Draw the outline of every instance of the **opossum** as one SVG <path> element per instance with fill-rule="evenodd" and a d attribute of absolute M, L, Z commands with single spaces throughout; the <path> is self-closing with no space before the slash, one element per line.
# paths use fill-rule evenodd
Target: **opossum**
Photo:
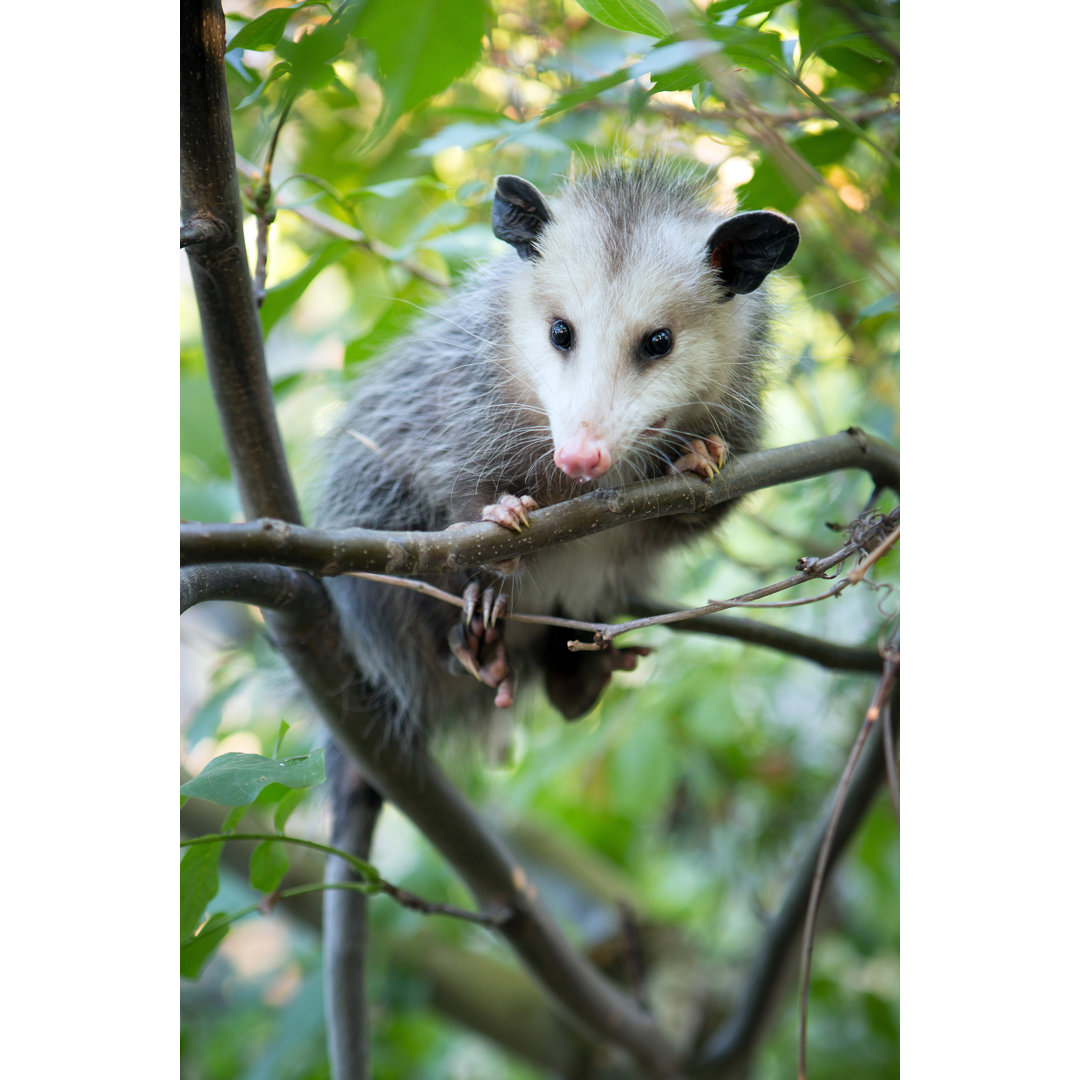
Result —
<path fill-rule="evenodd" d="M 531 511 L 595 489 L 685 470 L 711 476 L 726 458 L 757 446 L 769 310 L 761 285 L 769 273 L 787 264 L 800 242 L 795 222 L 775 212 L 753 211 L 723 217 L 709 207 L 707 183 L 655 160 L 643 164 L 598 167 L 568 182 L 550 203 L 530 182 L 515 176 L 497 177 L 492 215 L 494 234 L 515 249 L 477 270 L 370 371 L 365 371 L 330 446 L 319 518 L 321 526 L 434 531 L 483 518 L 516 530 Z M 589 636 L 501 620 L 505 610 L 606 621 L 650 582 L 662 554 L 714 525 L 728 507 L 700 514 L 633 523 L 502 564 L 435 582 L 468 598 L 467 612 L 404 589 L 347 577 L 329 580 L 349 646 L 379 695 L 390 737 L 423 738 L 454 723 L 473 723 L 513 701 L 518 679 L 543 678 L 551 702 L 570 720 L 590 710 L 614 670 L 632 668 L 641 649 L 570 652 L 568 638 Z"/>

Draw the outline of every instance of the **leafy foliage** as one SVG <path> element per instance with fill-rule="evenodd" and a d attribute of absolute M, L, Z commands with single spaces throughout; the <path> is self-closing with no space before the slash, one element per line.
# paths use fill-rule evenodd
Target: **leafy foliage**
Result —
<path fill-rule="evenodd" d="M 496 245 L 487 223 L 494 176 L 518 172 L 547 190 L 584 159 L 660 152 L 715 171 L 721 195 L 748 208 L 773 207 L 797 218 L 804 242 L 774 291 L 783 308 L 770 396 L 768 444 L 781 445 L 857 425 L 893 442 L 898 438 L 898 5 L 887 0 L 712 3 L 707 10 L 635 0 L 316 3 L 230 5 L 227 68 L 238 155 L 261 172 L 273 143 L 269 271 L 261 318 L 291 469 L 305 495 L 318 473 L 319 442 L 348 394 L 348 382 Z M 527 702 L 497 766 L 449 749 L 454 775 L 490 819 L 500 819 L 533 879 L 588 949 L 619 941 L 614 898 L 631 899 L 645 930 L 664 939 L 648 956 L 654 970 L 675 963 L 686 986 L 702 982 L 729 1004 L 797 860 L 819 819 L 873 688 L 871 680 L 720 639 L 653 629 L 636 640 L 658 648 L 637 673 L 620 678 L 586 720 L 568 727 L 542 701 Z M 266 841 L 239 871 L 227 841 L 187 848 L 182 865 L 182 972 L 201 978 L 184 986 L 184 1076 L 256 1076 L 275 1053 L 291 1055 L 289 1076 L 325 1076 L 315 944 L 284 904 L 270 919 L 224 920 L 279 887 L 292 852 Z M 321 778 L 318 751 L 276 761 L 284 682 L 255 615 L 206 609 L 184 616 L 190 656 L 202 675 L 185 727 L 188 794 L 238 808 L 283 829 L 325 839 L 325 811 L 302 793 Z M 810 1017 L 810 1060 L 815 1078 L 897 1074 L 897 828 L 887 803 L 872 814 L 838 873 L 816 948 Z M 834 476 L 757 495 L 714 543 L 672 564 L 662 599 L 676 605 L 736 594 L 788 574 L 795 559 L 839 546 L 826 523 L 850 521 L 871 495 L 862 477 Z M 533 1077 L 544 1074 L 439 1020 L 425 1006 L 432 972 L 406 948 L 423 918 L 378 899 L 371 907 L 378 952 L 372 996 L 382 1010 L 372 1052 L 381 1076 Z M 195 317 L 184 314 L 181 515 L 227 521 L 239 511 L 211 404 Z M 860 587 L 838 602 L 755 616 L 830 640 L 873 645 L 895 606 L 894 596 Z M 392 815 L 382 823 L 374 857 L 382 872 L 431 900 L 466 904 L 465 892 L 408 827 Z M 757 1061 L 759 1077 L 790 1076 L 794 1057 L 794 1002 L 790 992 Z M 491 953 L 492 941 L 444 920 L 427 920 L 422 930 L 467 951 Z M 319 739 L 300 702 L 287 706 L 294 739 Z M 272 926 L 290 926 L 273 964 L 258 963 Z M 873 576 L 895 583 L 894 555 Z M 255 197 L 254 171 L 241 184 Z"/>

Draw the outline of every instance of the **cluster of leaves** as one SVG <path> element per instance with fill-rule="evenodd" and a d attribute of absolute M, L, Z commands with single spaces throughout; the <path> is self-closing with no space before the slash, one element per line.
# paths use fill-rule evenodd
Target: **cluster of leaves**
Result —
<path fill-rule="evenodd" d="M 277 753 L 289 725 L 282 720 L 274 756 L 270 759 L 259 754 L 230 752 L 211 759 L 196 777 L 181 785 L 181 808 L 188 798 L 198 798 L 214 804 L 231 808 L 214 839 L 201 838 L 184 843 L 187 849 L 181 863 L 180 887 L 181 905 L 181 975 L 194 979 L 214 949 L 224 940 L 231 923 L 249 913 L 249 909 L 233 914 L 221 911 L 205 914 L 219 892 L 218 868 L 225 843 L 236 837 L 240 820 L 256 806 L 265 813 L 271 812 L 276 836 L 260 839 L 250 858 L 250 885 L 256 892 L 273 897 L 289 869 L 284 826 L 309 789 L 325 780 L 322 749 L 280 759 Z"/>
<path fill-rule="evenodd" d="M 242 184 L 254 206 L 269 174 L 269 270 L 260 313 L 288 456 L 302 493 L 311 492 L 320 443 L 355 374 L 496 245 L 487 222 L 493 176 L 511 171 L 549 189 L 584 160 L 658 152 L 716 170 L 722 187 L 746 208 L 773 207 L 797 218 L 804 241 L 776 290 L 783 307 L 767 440 L 777 446 L 858 424 L 889 440 L 897 438 L 897 7 L 891 0 L 798 0 L 778 4 L 716 0 L 705 11 L 637 0 L 398 0 L 356 4 L 306 0 L 289 6 L 226 3 L 230 38 L 226 61 Z M 617 681 L 588 720 L 568 728 L 540 700 L 521 709 L 500 769 L 452 757 L 457 778 L 489 817 L 502 819 L 537 881 L 586 947 L 611 936 L 611 895 L 633 896 L 635 907 L 688 942 L 720 997 L 733 990 L 825 802 L 872 688 L 865 677 L 827 673 L 776 654 L 658 630 L 640 640 L 660 647 L 637 675 Z M 286 848 L 267 840 L 245 883 L 217 870 L 225 841 L 190 846 L 184 857 L 184 971 L 194 975 L 219 943 L 199 982 L 185 987 L 185 1076 L 254 1076 L 254 1049 L 274 1046 L 273 1010 L 318 1015 L 314 947 L 301 935 L 276 972 L 244 977 L 242 923 L 229 943 L 226 920 L 279 889 Z M 815 1076 L 894 1075 L 896 1054 L 896 838 L 890 810 L 877 809 L 841 872 L 816 952 L 810 1047 Z M 429 973 L 406 944 L 422 932 L 486 953 L 492 948 L 483 933 L 379 903 L 374 903 L 374 1057 L 383 1076 L 413 1076 L 436 1060 L 474 1077 L 540 1075 L 420 1010 Z M 730 596 L 787 573 L 795 558 L 837 547 L 825 524 L 854 518 L 868 495 L 864 479 L 832 477 L 755 497 L 714 549 L 700 549 L 672 569 L 664 600 Z M 256 616 L 206 610 L 185 617 L 197 651 L 220 637 L 243 644 L 202 663 L 208 677 L 184 734 L 193 761 L 250 752 L 253 775 L 275 776 L 282 686 Z M 182 516 L 227 521 L 240 513 L 212 408 L 195 317 L 188 308 L 182 347 Z M 383 872 L 431 899 L 468 905 L 462 888 L 393 814 L 382 825 L 374 859 Z M 861 588 L 839 603 L 784 612 L 783 625 L 834 640 L 873 643 L 892 602 Z M 222 831 L 249 805 L 282 830 L 300 789 L 273 783 L 237 805 Z M 761 1076 L 789 1074 L 794 1030 L 790 1004 L 761 1056 Z M 326 1075 L 317 1033 L 297 1049 L 296 1077 Z M 291 831 L 316 836 L 325 824 L 317 804 L 301 807 Z M 286 969 L 301 973 L 284 999 L 274 989 Z M 611 886 L 583 899 L 582 879 Z M 877 576 L 896 578 L 889 559 Z"/>

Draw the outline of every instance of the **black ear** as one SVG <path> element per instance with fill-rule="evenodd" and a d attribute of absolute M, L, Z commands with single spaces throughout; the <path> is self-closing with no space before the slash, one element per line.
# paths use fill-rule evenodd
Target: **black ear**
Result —
<path fill-rule="evenodd" d="M 769 211 L 752 211 L 735 215 L 716 228 L 709 239 L 707 246 L 709 262 L 730 294 L 750 293 L 758 288 L 769 273 L 787 264 L 794 254 L 799 244 L 799 230 L 792 220 L 778 213 Z"/>
<path fill-rule="evenodd" d="M 496 188 L 492 214 L 493 231 L 496 237 L 512 245 L 522 259 L 536 258 L 538 254 L 535 243 L 542 229 L 552 218 L 542 195 L 532 184 L 517 176 L 503 175 L 496 178 Z"/>

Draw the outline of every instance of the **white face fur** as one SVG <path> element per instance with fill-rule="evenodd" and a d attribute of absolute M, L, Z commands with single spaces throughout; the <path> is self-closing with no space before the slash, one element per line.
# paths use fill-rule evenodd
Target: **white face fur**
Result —
<path fill-rule="evenodd" d="M 516 263 L 509 366 L 549 419 L 556 463 L 570 475 L 585 480 L 609 473 L 604 482 L 623 482 L 638 476 L 660 432 L 694 438 L 723 431 L 724 401 L 736 366 L 743 360 L 758 299 L 753 293 L 725 300 L 707 261 L 707 240 L 720 219 L 706 211 L 672 213 L 662 207 L 621 217 L 571 202 L 552 205 L 553 221 L 543 230 L 537 245 L 538 257 Z M 651 357 L 646 340 L 662 329 L 670 332 L 670 351 Z M 552 340 L 552 327 L 560 319 L 570 331 L 570 348 L 559 348 Z M 575 471 L 574 463 L 586 459 L 593 462 Z M 566 328 L 556 336 L 565 344 Z"/>

